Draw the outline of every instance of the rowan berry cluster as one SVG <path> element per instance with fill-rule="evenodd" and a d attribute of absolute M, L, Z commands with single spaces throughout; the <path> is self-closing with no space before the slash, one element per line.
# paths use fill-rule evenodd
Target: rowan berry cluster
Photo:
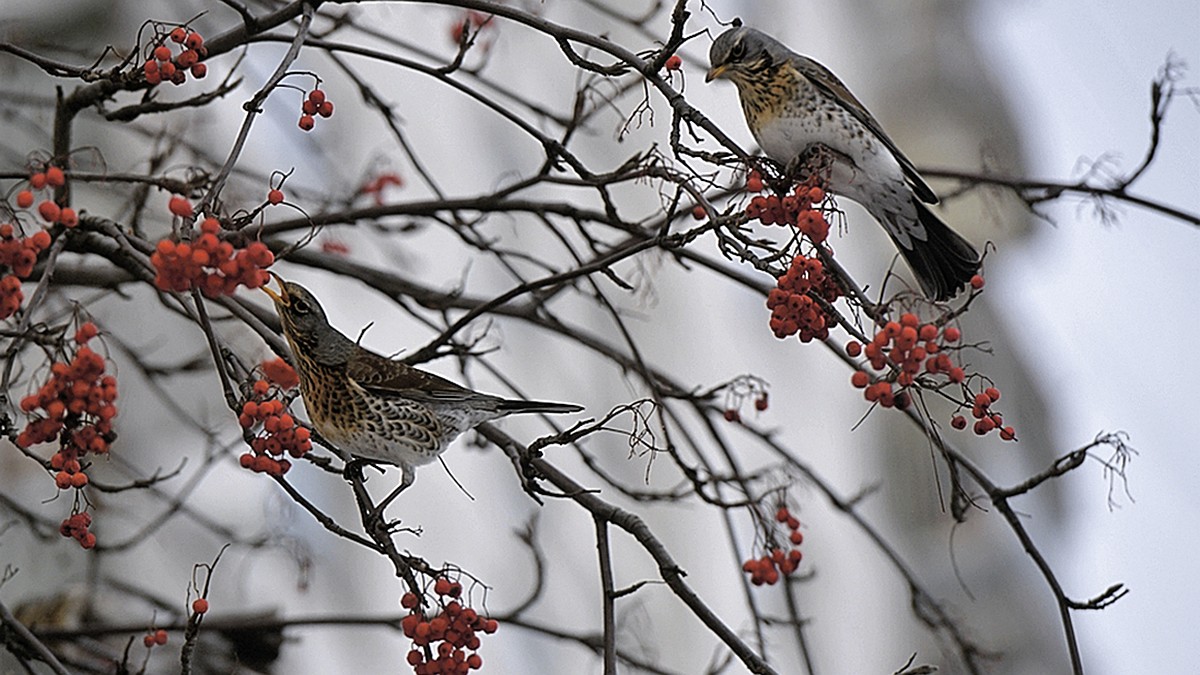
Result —
<path fill-rule="evenodd" d="M 168 239 L 159 241 L 150 259 L 156 271 L 155 284 L 162 291 L 184 292 L 196 287 L 207 297 L 232 295 L 240 285 L 253 289 L 264 285 L 270 280 L 264 269 L 274 263 L 274 256 L 263 242 L 252 242 L 243 249 L 237 249 L 230 242 L 220 240 L 217 235 L 220 230 L 218 219 L 208 216 L 200 225 L 201 235 L 193 242 L 178 242 Z"/>
<path fill-rule="evenodd" d="M 1000 399 L 1000 391 L 992 385 L 974 395 L 972 402 L 972 416 L 976 420 L 973 426 L 974 433 L 981 436 L 985 435 L 995 430 L 999 430 L 999 435 L 1002 440 L 1015 440 L 1016 436 L 1014 427 L 1004 425 L 1001 414 L 991 410 L 991 405 Z M 961 430 L 967 426 L 967 420 L 961 415 L 955 415 L 951 420 L 951 425 L 955 428 Z"/>
<path fill-rule="evenodd" d="M 782 339 L 798 333 L 800 341 L 806 343 L 814 339 L 823 340 L 829 336 L 829 328 L 837 323 L 836 315 L 815 299 L 814 295 L 831 304 L 841 296 L 842 292 L 834 276 L 826 274 L 823 263 L 817 259 L 798 255 L 793 259 L 788 271 L 777 280 L 777 287 L 768 293 L 766 306 L 772 311 L 769 325 L 776 337 Z"/>
<path fill-rule="evenodd" d="M 853 358 L 864 357 L 867 365 L 876 372 L 889 374 L 873 382 L 870 374 L 864 369 L 856 370 L 851 377 L 852 386 L 864 390 L 864 399 L 885 407 L 907 408 L 912 401 L 907 391 L 924 374 L 928 386 L 938 386 L 941 382 L 966 385 L 967 375 L 964 368 L 954 362 L 950 355 L 961 339 L 961 331 L 955 326 L 940 327 L 933 323 L 922 323 L 914 313 L 903 313 L 897 321 L 887 321 L 865 346 L 854 339 L 845 345 L 847 354 Z M 974 432 L 981 436 L 998 429 L 1003 440 L 1015 440 L 1015 431 L 1011 426 L 1005 427 L 1000 414 L 990 410 L 990 405 L 1001 398 L 999 390 L 990 386 L 972 397 L 972 415 L 976 420 Z M 951 418 L 951 427 L 961 430 L 967 426 L 967 419 L 960 414 Z"/>
<path fill-rule="evenodd" d="M 60 450 L 50 457 L 50 467 L 56 471 L 55 482 L 60 489 L 81 488 L 87 485 L 89 479 L 82 469 L 81 459 L 89 453 L 106 454 L 115 438 L 111 422 L 116 415 L 117 381 L 111 374 L 105 374 L 106 364 L 104 358 L 86 345 L 99 333 L 94 323 L 86 322 L 79 326 L 73 340 L 77 348 L 70 360 L 51 363 L 50 379 L 34 393 L 20 400 L 20 408 L 29 418 L 27 426 L 18 434 L 17 443 L 24 447 L 55 440 L 60 443 Z"/>
<path fill-rule="evenodd" d="M 15 198 L 16 206 L 21 209 L 27 209 L 32 208 L 36 200 L 35 193 L 50 188 L 59 188 L 66 185 L 66 177 L 64 171 L 59 167 L 50 165 L 43 171 L 34 172 L 30 176 L 28 187 L 18 192 Z M 78 217 L 74 209 L 70 207 L 60 207 L 50 196 L 37 203 L 37 213 L 46 222 L 52 224 L 61 224 L 67 227 L 75 227 L 78 223 Z"/>
<path fill-rule="evenodd" d="M 182 26 L 177 26 L 168 33 L 159 35 L 152 44 L 143 66 L 143 75 L 149 85 L 157 85 L 165 80 L 179 86 L 185 82 L 189 71 L 193 78 L 202 79 L 207 75 L 207 65 L 201 62 L 208 55 L 203 38 L 198 32 Z M 175 55 L 169 43 L 177 44 L 180 51 Z"/>
<path fill-rule="evenodd" d="M 164 629 L 157 629 L 146 634 L 143 638 L 143 643 L 146 648 L 150 648 L 167 644 L 168 640 L 168 632 Z"/>
<path fill-rule="evenodd" d="M 306 99 L 302 104 L 302 114 L 297 125 L 303 130 L 310 131 L 315 125 L 315 116 L 329 118 L 333 113 L 334 107 L 332 101 L 328 99 L 326 92 L 319 88 L 314 88 L 308 95 Z"/>
<path fill-rule="evenodd" d="M 744 562 L 742 567 L 743 571 L 751 575 L 750 580 L 753 585 L 773 585 L 783 576 L 790 575 L 797 569 L 802 558 L 802 554 L 798 547 L 803 541 L 803 534 L 799 531 L 800 523 L 786 506 L 780 506 L 775 515 L 775 520 L 781 524 L 785 524 L 789 531 L 788 538 L 792 548 L 786 550 L 777 546 L 771 548 L 760 558 L 752 558 Z"/>
<path fill-rule="evenodd" d="M 941 329 L 933 323 L 922 324 L 915 314 L 903 313 L 898 321 L 887 321 L 865 346 L 854 340 L 845 345 L 848 355 L 855 358 L 862 355 L 874 371 L 895 371 L 894 382 L 883 377 L 874 382 L 865 370 L 858 370 L 850 377 L 853 387 L 863 389 L 866 400 L 887 407 L 907 408 L 912 399 L 904 389 L 912 385 L 923 369 L 930 375 L 944 374 L 948 381 L 958 383 L 965 379 L 965 371 L 955 364 L 943 347 L 959 340 L 961 335 L 957 328 L 950 326 Z"/>
<path fill-rule="evenodd" d="M 728 422 L 741 423 L 740 408 L 747 399 L 752 400 L 754 409 L 759 412 L 765 411 L 769 406 L 769 398 L 766 381 L 752 375 L 742 375 L 732 380 L 724 388 L 724 417 Z"/>
<path fill-rule="evenodd" d="M 95 547 L 97 540 L 95 535 L 89 529 L 92 522 L 91 516 L 86 512 L 80 512 L 74 514 L 61 522 L 59 532 L 63 537 L 75 539 L 83 549 L 91 549 Z"/>
<path fill-rule="evenodd" d="M 250 441 L 251 452 L 243 453 L 238 460 L 241 466 L 257 473 L 266 473 L 273 476 L 280 476 L 290 471 L 291 463 L 284 455 L 294 459 L 302 457 L 312 449 L 310 430 L 297 424 L 294 417 L 287 411 L 288 406 L 281 397 L 283 391 L 295 387 L 300 380 L 294 370 L 282 358 L 262 363 L 261 368 L 267 379 L 261 379 L 254 382 L 247 400 L 243 404 L 239 418 L 239 424 L 248 431 L 257 427 L 260 429 Z"/>
<path fill-rule="evenodd" d="M 392 172 L 382 173 L 368 181 L 359 189 L 359 194 L 366 195 L 371 195 L 376 205 L 383 205 L 385 201 L 383 195 L 384 191 L 390 186 L 401 187 L 405 184 L 402 178 L 399 174 Z"/>
<path fill-rule="evenodd" d="M 781 197 L 775 194 L 754 196 L 745 209 L 746 216 L 752 220 L 757 220 L 765 225 L 791 226 L 796 228 L 815 244 L 821 244 L 827 239 L 830 227 L 823 213 L 815 207 L 825 200 L 825 192 L 821 187 L 805 184 L 795 186 L 792 194 Z M 753 170 L 747 180 L 747 189 L 752 192 L 761 192 L 764 186 L 762 176 Z"/>
<path fill-rule="evenodd" d="M 480 616 L 476 610 L 463 606 L 459 599 L 462 593 L 461 583 L 440 576 L 435 582 L 433 590 L 438 597 L 436 602 L 441 611 L 430 619 L 421 608 L 421 598 L 410 591 L 401 598 L 401 605 L 411 612 L 400 621 L 404 634 L 412 640 L 414 647 L 408 653 L 406 662 L 414 668 L 414 675 L 464 675 L 470 671 L 481 669 L 483 661 L 477 652 L 480 645 L 479 633 L 492 634 L 499 628 L 496 620 Z"/>
<path fill-rule="evenodd" d="M 29 237 L 17 238 L 14 226 L 9 223 L 2 223 L 0 227 L 0 320 L 6 319 L 16 313 L 24 299 L 20 281 L 29 277 L 40 252 L 49 247 L 51 240 L 49 233 L 44 230 L 40 230 Z M 11 273 L 2 273 L 4 267 L 10 268 Z"/>

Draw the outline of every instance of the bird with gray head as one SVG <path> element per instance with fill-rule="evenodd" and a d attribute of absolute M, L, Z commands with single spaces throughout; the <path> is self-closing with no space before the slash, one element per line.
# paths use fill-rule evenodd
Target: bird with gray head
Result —
<path fill-rule="evenodd" d="M 570 413 L 582 411 L 582 407 L 571 404 L 506 399 L 470 390 L 443 378 L 365 349 L 331 326 L 321 305 L 306 288 L 270 273 L 281 289 L 262 288 L 273 300 L 299 376 L 301 394 L 310 419 L 320 436 L 345 454 L 364 459 L 399 465 L 403 473 L 401 486 L 377 507 L 377 512 L 415 480 L 415 467 L 434 461 L 460 434 L 483 422 L 518 413 Z"/>
<path fill-rule="evenodd" d="M 825 186 L 829 192 L 850 198 L 864 207 L 886 230 L 908 263 L 927 298 L 947 300 L 966 284 L 979 268 L 980 255 L 968 241 L 948 227 L 927 205 L 939 202 L 937 196 L 872 115 L 833 73 L 816 61 L 792 51 L 765 33 L 738 25 L 716 37 L 710 49 L 710 65 L 705 81 L 721 78 L 731 80 L 737 88 L 748 127 L 765 154 L 790 168 L 814 151 L 822 150 L 833 158 Z"/>

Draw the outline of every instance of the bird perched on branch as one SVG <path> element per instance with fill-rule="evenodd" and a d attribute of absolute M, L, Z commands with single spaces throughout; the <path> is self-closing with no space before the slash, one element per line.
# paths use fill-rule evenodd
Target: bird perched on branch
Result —
<path fill-rule="evenodd" d="M 457 436 L 479 424 L 516 413 L 569 413 L 581 411 L 582 407 L 570 404 L 505 399 L 467 389 L 443 378 L 365 349 L 331 326 L 321 305 L 307 289 L 270 273 L 280 287 L 279 293 L 264 285 L 263 289 L 272 299 L 293 354 L 303 400 L 314 427 L 324 439 L 357 458 L 399 465 L 403 473 L 401 486 L 378 509 L 414 482 L 416 467 L 434 461 Z"/>
<path fill-rule="evenodd" d="M 815 152 L 830 154 L 826 190 L 858 202 L 885 228 L 910 266 L 925 295 L 938 301 L 950 298 L 976 273 L 981 260 L 973 245 L 951 229 L 927 207 L 939 199 L 877 121 L 834 74 L 818 62 L 794 52 L 762 32 L 738 25 L 717 37 L 710 49 L 711 66 L 705 81 L 723 77 L 736 85 L 749 129 L 767 156 L 792 168 Z"/>

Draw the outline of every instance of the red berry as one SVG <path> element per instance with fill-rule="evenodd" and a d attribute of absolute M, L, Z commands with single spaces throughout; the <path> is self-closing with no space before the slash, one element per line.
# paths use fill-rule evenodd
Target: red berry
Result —
<path fill-rule="evenodd" d="M 185 197 L 178 195 L 174 195 L 170 198 L 168 206 L 171 213 L 177 216 L 185 218 L 191 218 L 194 214 L 193 206 Z"/>
<path fill-rule="evenodd" d="M 961 337 L 961 331 L 955 327 L 951 326 L 944 329 L 943 336 L 946 342 L 957 342 Z"/>
<path fill-rule="evenodd" d="M 707 213 L 702 205 L 695 205 L 692 211 L 692 217 L 696 220 L 702 220 L 707 217 Z"/>
<path fill-rule="evenodd" d="M 800 531 L 796 530 L 791 532 L 789 536 L 790 541 L 794 545 L 800 545 L 803 541 L 803 535 Z"/>
<path fill-rule="evenodd" d="M 401 599 L 401 606 L 407 609 L 411 609 L 417 607 L 419 603 L 419 600 L 417 595 L 411 592 L 406 592 Z"/>
<path fill-rule="evenodd" d="M 196 614 L 205 614 L 209 609 L 209 602 L 204 598 L 198 598 L 192 602 L 192 611 Z"/>
<path fill-rule="evenodd" d="M 38 172 L 30 175 L 30 186 L 35 190 L 39 190 L 45 187 L 47 182 L 46 174 L 42 172 Z"/>
<path fill-rule="evenodd" d="M 143 639 L 143 643 L 146 648 L 151 648 L 156 645 L 156 636 L 153 634 L 146 634 Z"/>
<path fill-rule="evenodd" d="M 154 639 L 156 644 L 161 645 L 165 645 L 168 641 L 168 632 L 164 629 L 158 629 L 154 634 Z"/>
<path fill-rule="evenodd" d="M 756 171 L 751 171 L 747 179 L 746 188 L 748 191 L 757 193 L 762 191 L 764 188 L 764 183 L 760 174 Z"/>
<path fill-rule="evenodd" d="M 862 344 L 855 340 L 852 340 L 846 344 L 845 348 L 848 355 L 853 358 L 858 357 L 862 352 Z"/>
<path fill-rule="evenodd" d="M 164 45 L 160 45 L 153 50 L 153 55 L 156 60 L 162 62 L 167 62 L 171 60 L 171 49 Z"/>
<path fill-rule="evenodd" d="M 311 130 L 314 126 L 315 122 L 314 118 L 310 115 L 305 114 L 300 117 L 298 125 L 301 129 L 307 131 Z"/>
<path fill-rule="evenodd" d="M 682 60 L 680 56 L 676 54 L 672 54 L 665 62 L 665 68 L 670 71 L 680 70 L 682 64 Z"/>
<path fill-rule="evenodd" d="M 985 285 L 985 281 L 982 275 L 976 273 L 970 280 L 970 284 L 972 288 L 976 290 L 981 289 Z"/>
<path fill-rule="evenodd" d="M 1015 431 L 1014 427 L 1010 426 L 1005 426 L 1002 430 L 1001 428 L 1000 437 L 1004 440 L 1013 440 L 1015 437 Z"/>
<path fill-rule="evenodd" d="M 58 222 L 68 228 L 75 227 L 78 223 L 78 216 L 72 207 L 63 207 L 60 211 L 58 219 Z"/>
<path fill-rule="evenodd" d="M 989 398 L 991 402 L 995 402 L 999 400 L 1001 395 L 1000 391 L 994 387 L 989 387 L 984 390 L 984 394 Z"/>
<path fill-rule="evenodd" d="M 960 415 L 955 415 L 951 420 L 951 426 L 956 429 L 960 430 L 965 428 L 967 424 L 967 421 L 964 416 Z"/>
<path fill-rule="evenodd" d="M 43 200 L 38 206 L 39 215 L 45 220 L 52 223 L 57 221 L 60 215 L 61 211 L 60 207 L 55 202 L 48 200 Z"/>
<path fill-rule="evenodd" d="M 203 79 L 207 73 L 207 66 L 203 63 L 197 63 L 191 66 L 190 71 L 193 77 L 197 79 Z"/>
<path fill-rule="evenodd" d="M 188 33 L 187 29 L 181 26 L 175 28 L 170 32 L 169 36 L 172 41 L 180 44 L 184 43 Z"/>
<path fill-rule="evenodd" d="M 34 196 L 31 190 L 21 190 L 16 197 L 16 205 L 20 208 L 25 209 L 30 207 L 34 202 Z"/>
<path fill-rule="evenodd" d="M 198 33 L 192 32 L 187 35 L 185 42 L 185 46 L 190 49 L 195 50 L 199 50 L 203 44 L 203 37 Z"/>
<path fill-rule="evenodd" d="M 447 595 L 451 587 L 451 583 L 450 580 L 444 577 L 440 577 L 435 581 L 434 590 L 438 595 Z"/>
<path fill-rule="evenodd" d="M 726 421 L 731 422 L 740 422 L 740 414 L 738 410 L 733 408 L 724 410 L 724 417 Z"/>
<path fill-rule="evenodd" d="M 196 64 L 199 60 L 199 55 L 194 50 L 185 50 L 174 60 L 178 68 L 183 69 L 187 69 Z"/>
<path fill-rule="evenodd" d="M 284 200 L 284 195 L 282 191 L 278 189 L 273 189 L 268 192 L 267 200 L 270 204 L 275 205 L 282 203 Z"/>
<path fill-rule="evenodd" d="M 319 105 L 326 100 L 326 95 L 324 91 L 318 88 L 311 91 L 308 96 L 308 100 Z"/>
<path fill-rule="evenodd" d="M 322 102 L 318 106 L 318 113 L 321 117 L 328 118 L 333 114 L 334 108 L 333 103 L 327 100 Z"/>
<path fill-rule="evenodd" d="M 790 513 L 789 509 L 785 506 L 780 506 L 775 515 L 776 521 L 783 523 L 787 521 L 790 517 Z"/>
<path fill-rule="evenodd" d="M 859 389 L 866 388 L 869 382 L 869 377 L 867 373 L 863 371 L 857 371 L 852 375 L 851 382 L 854 387 Z"/>

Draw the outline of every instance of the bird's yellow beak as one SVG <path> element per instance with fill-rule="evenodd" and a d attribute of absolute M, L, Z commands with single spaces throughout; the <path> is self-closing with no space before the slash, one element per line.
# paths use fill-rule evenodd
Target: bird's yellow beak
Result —
<path fill-rule="evenodd" d="M 277 282 L 280 288 L 280 292 L 276 292 L 267 285 L 262 286 L 261 289 L 272 298 L 273 301 L 279 305 L 286 307 L 290 304 L 287 294 L 286 287 L 283 279 L 278 275 L 273 272 L 267 271 L 271 278 Z"/>
<path fill-rule="evenodd" d="M 718 78 L 723 77 L 729 67 L 727 64 L 722 64 L 711 67 L 707 72 L 705 79 L 706 83 Z"/>

